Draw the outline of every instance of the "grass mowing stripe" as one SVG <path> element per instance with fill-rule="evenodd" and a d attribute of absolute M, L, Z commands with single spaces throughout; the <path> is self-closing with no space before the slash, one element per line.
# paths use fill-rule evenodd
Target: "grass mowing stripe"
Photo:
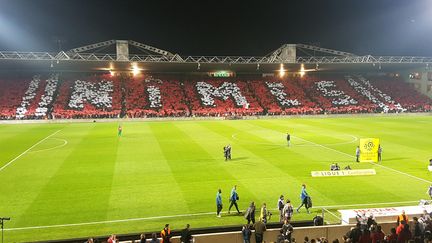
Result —
<path fill-rule="evenodd" d="M 371 162 L 370 163 L 376 166 L 379 166 L 386 169 L 412 178 L 417 180 L 425 182 L 431 184 L 432 182 L 432 181 L 427 180 L 410 174 L 404 172 L 379 164 Z M 297 138 L 309 143 L 313 144 L 320 147 L 333 151 L 340 154 L 345 155 L 351 158 L 355 158 L 356 157 L 352 155 L 323 145 L 321 144 L 316 143 L 306 139 L 302 138 L 301 137 L 292 135 L 293 138 Z M 283 135 L 283 133 L 280 134 Z"/>
<path fill-rule="evenodd" d="M 370 197 L 373 194 L 384 194 L 391 197 L 396 201 L 403 200 L 403 196 L 393 192 L 392 185 L 385 185 L 387 181 L 384 181 L 377 183 L 378 178 L 371 180 L 367 177 L 353 177 L 351 178 L 343 178 L 341 182 L 348 184 L 346 185 L 355 184 L 360 184 L 364 186 L 360 187 L 347 187 L 342 190 L 347 194 L 351 193 L 358 194 L 360 192 L 366 195 L 369 191 Z M 312 178 L 308 179 L 311 170 L 317 170 L 316 161 L 317 159 L 312 158 L 313 163 L 306 163 L 311 165 L 308 174 L 305 178 L 309 183 L 313 182 L 313 187 L 309 187 L 309 191 L 311 189 L 315 191 L 315 193 L 322 192 L 333 192 L 330 197 L 340 200 L 343 195 L 338 195 L 335 190 L 331 188 L 333 185 L 325 183 L 321 183 L 325 181 L 340 183 L 330 178 Z M 270 121 L 260 121 L 256 123 L 252 121 L 247 122 L 255 125 L 258 128 L 250 128 L 250 130 L 255 130 L 266 129 L 264 133 L 270 135 L 274 133 L 279 134 L 275 137 L 284 137 L 285 133 L 281 133 L 280 130 L 286 128 L 286 124 L 281 125 L 281 121 Z M 314 145 L 316 149 L 311 148 L 306 150 L 303 149 L 302 154 L 304 158 L 310 154 L 317 154 L 322 157 L 324 154 L 317 150 L 319 148 L 332 152 L 325 155 L 332 160 L 326 161 L 327 165 L 324 170 L 328 170 L 327 166 L 335 161 L 334 150 L 321 144 L 317 147 L 317 143 L 314 143 L 308 140 L 302 140 Z M 356 169 L 369 168 L 364 166 L 370 165 L 367 163 L 355 163 L 355 167 L 359 167 Z M 320 138 L 323 136 L 317 131 L 313 131 L 314 137 L 318 137 Z M 294 145 L 289 149 L 293 152 L 300 149 Z M 346 158 L 349 154 L 338 151 L 338 154 Z M 309 127 L 306 126 L 301 129 L 311 131 Z M 358 200 L 362 200 L 367 199 L 360 196 Z M 298 158 L 303 162 L 306 160 Z M 297 173 L 297 177 L 301 176 Z M 319 200 L 323 200 L 320 196 Z M 390 170 L 386 170 L 388 171 L 394 173 Z M 302 123 L 304 125 L 303 120 Z M 385 175 L 383 175 L 385 179 Z"/>
<path fill-rule="evenodd" d="M 226 171 L 222 167 L 223 163 L 222 156 L 215 157 L 214 154 L 206 150 L 207 146 L 212 146 L 208 142 L 208 136 L 205 137 L 206 141 L 199 142 L 194 139 L 198 136 L 203 140 L 202 134 L 190 126 L 190 123 L 172 123 L 168 124 L 161 124 L 161 126 L 152 126 L 153 131 L 157 139 L 159 145 L 176 181 L 178 184 L 190 212 L 209 210 L 209 207 L 213 208 L 217 189 L 220 188 L 227 194 L 227 189 L 221 188 L 226 180 L 230 181 L 234 184 L 236 180 Z"/>
<path fill-rule="evenodd" d="M 11 164 L 15 161 L 21 157 L 29 151 L 46 140 L 47 139 L 53 136 L 62 130 L 57 130 L 57 131 L 49 135 L 33 145 L 29 148 L 10 161 L 1 167 L 0 168 L 0 172 L 2 171 Z"/>
<path fill-rule="evenodd" d="M 238 183 L 243 211 L 252 199 L 260 206 L 264 201 L 273 209 L 281 192 L 298 206 L 299 198 L 299 182 L 306 183 L 316 205 L 342 206 L 375 207 L 389 202 L 393 205 L 402 205 L 405 201 L 425 198 L 425 181 L 416 180 L 387 169 L 366 163 L 355 163 L 353 158 L 293 137 L 293 147 L 287 148 L 285 137 L 287 129 L 295 136 L 353 155 L 355 143 L 343 144 L 352 140 L 347 134 L 363 137 L 380 137 L 385 149 L 383 165 L 428 180 L 431 173 L 426 170 L 426 157 L 432 142 L 427 138 L 432 132 L 422 132 L 428 125 L 415 122 L 421 117 L 379 117 L 313 118 L 265 119 L 241 121 L 191 121 L 123 122 L 124 132 L 116 155 L 107 150 L 113 150 L 111 138 L 117 139 L 116 129 L 118 122 L 77 124 L 72 123 L 60 133 L 70 142 L 63 148 L 23 156 L 1 176 L 7 181 L 0 189 L 0 194 L 11 195 L 7 198 L 0 198 L 0 209 L 14 218 L 7 227 L 16 228 L 76 224 L 83 222 L 103 222 L 99 224 L 87 224 L 68 227 L 35 228 L 23 230 L 9 231 L 6 237 L 11 242 L 26 242 L 38 235 L 39 240 L 139 232 L 158 232 L 165 223 L 170 223 L 173 229 L 179 229 L 189 222 L 193 228 L 240 224 L 245 222 L 242 216 L 215 218 L 215 190 L 220 186 L 223 191 L 223 200 L 226 204 L 229 192 L 234 183 Z M 38 140 L 50 133 L 61 128 L 52 124 L 45 124 L 23 131 L 21 125 L 11 126 L 7 133 L 13 134 L 14 142 L 2 138 L 7 154 L 2 152 L 2 161 L 8 161 Z M 310 170 L 327 170 L 332 162 L 337 162 L 344 166 L 349 163 L 354 169 L 377 168 L 377 176 L 333 178 L 311 178 Z M 233 161 L 223 162 L 222 147 L 231 142 L 233 146 Z M 110 184 L 108 177 L 105 185 L 90 182 L 99 180 L 100 175 L 113 174 L 115 178 Z M 47 141 L 31 150 L 50 147 L 57 141 Z M 311 219 L 309 214 L 295 214 L 295 220 Z M 80 130 L 97 126 L 101 129 L 90 130 L 88 137 Z M 110 199 L 108 205 L 99 203 L 101 197 Z M 183 205 L 183 194 L 188 195 L 187 205 Z M 432 117 L 423 117 L 425 121 L 432 125 Z M 111 168 L 105 167 L 112 161 L 117 161 Z M 395 190 L 395 177 L 400 182 Z M 313 210 L 313 214 L 320 213 L 318 208 Z M 237 139 L 231 137 L 238 130 Z M 328 220 L 335 220 L 328 213 Z M 142 221 L 129 219 L 147 218 Z M 62 166 L 64 159 L 69 165 Z M 336 207 L 331 212 L 337 214 Z M 163 144 L 164 149 L 160 148 L 159 143 Z M 181 184 L 177 187 L 175 179 Z"/>
<path fill-rule="evenodd" d="M 76 136 L 82 139 L 72 147 L 73 151 L 68 156 L 63 159 L 61 164 L 28 207 L 23 215 L 16 221 L 18 225 L 31 225 L 50 222 L 56 222 L 56 224 L 60 224 L 68 222 L 78 222 L 91 219 L 107 219 L 109 195 L 112 187 L 111 183 L 117 148 L 116 137 L 106 136 L 109 130 L 110 125 L 115 131 L 116 127 L 112 124 L 100 124 L 96 125 L 90 125 L 89 129 L 81 129 L 81 126 L 77 126 L 69 136 Z M 63 215 L 60 217 L 53 217 L 53 215 Z"/>
<path fill-rule="evenodd" d="M 282 163 L 288 159 L 293 162 L 290 151 L 285 146 L 281 147 L 277 145 L 279 153 L 275 153 L 264 146 L 254 145 L 246 145 L 236 142 L 233 151 L 233 159 L 238 156 L 246 155 L 247 159 L 255 162 L 254 168 L 242 166 L 238 171 L 239 175 L 243 171 L 251 171 L 243 175 L 243 177 L 250 177 L 259 179 L 261 183 L 246 184 L 251 192 L 254 193 L 256 198 L 260 199 L 257 204 L 259 207 L 261 202 L 273 203 L 267 200 L 273 196 L 277 202 L 275 195 L 283 194 L 287 197 L 290 195 L 292 202 L 296 204 L 301 202 L 296 192 L 294 197 L 290 187 L 298 188 L 301 184 L 305 182 L 305 177 L 299 176 L 299 171 L 286 169 L 286 163 Z M 205 126 L 211 131 L 216 132 L 220 131 L 220 135 L 226 137 L 226 139 L 232 139 L 231 133 L 243 131 L 241 133 L 248 135 L 248 139 L 259 141 L 268 141 L 266 137 L 267 133 L 257 133 L 257 129 L 249 129 L 245 126 L 238 127 L 236 123 L 222 123 L 217 126 Z M 321 199 L 328 202 L 334 202 L 324 194 L 317 191 L 315 195 L 319 194 Z M 228 162 L 231 164 L 238 164 L 235 160 Z M 291 166 L 296 163 L 287 163 Z M 288 190 L 290 193 L 286 194 Z"/>
<path fill-rule="evenodd" d="M 233 185 L 237 185 L 237 189 L 242 199 L 238 201 L 239 210 L 242 211 L 248 207 L 251 201 L 257 201 L 260 194 L 253 190 L 250 190 L 250 178 L 254 178 L 253 171 L 248 174 L 244 174 L 243 171 L 252 165 L 248 163 L 252 160 L 257 161 L 257 159 L 247 154 L 243 151 L 236 150 L 236 155 L 231 161 L 225 161 L 223 154 L 223 146 L 227 145 L 229 141 L 224 135 L 223 128 L 219 124 L 219 129 L 212 130 L 207 127 L 208 123 L 202 122 L 204 123 L 188 124 L 177 124 L 177 126 L 189 137 L 204 150 L 208 157 L 212 158 L 214 161 L 214 170 L 206 173 L 211 173 L 219 179 L 213 183 L 213 188 L 211 188 L 211 200 L 213 201 L 218 188 L 222 188 L 223 198 L 223 202 L 225 202 L 225 208 L 229 206 L 228 198 Z M 187 131 L 195 131 L 192 133 L 187 133 Z M 205 140 L 206 144 L 203 144 L 203 140 Z M 202 137 L 204 133 L 206 137 Z"/>
<path fill-rule="evenodd" d="M 110 210 L 110 219 L 125 218 L 140 218 L 146 216 L 152 216 L 156 212 L 165 212 L 169 209 L 172 214 L 177 214 L 188 211 L 186 202 L 183 198 L 180 187 L 176 181 L 156 137 L 151 127 L 158 123 L 127 123 L 122 125 L 124 130 L 122 137 L 119 140 L 119 152 L 116 159 L 117 160 L 112 190 L 110 198 L 110 208 L 118 210 Z M 172 206 L 172 198 L 175 198 L 175 207 Z M 156 199 L 161 199 L 158 203 L 154 203 Z M 163 200 L 170 198 L 170 200 Z"/>

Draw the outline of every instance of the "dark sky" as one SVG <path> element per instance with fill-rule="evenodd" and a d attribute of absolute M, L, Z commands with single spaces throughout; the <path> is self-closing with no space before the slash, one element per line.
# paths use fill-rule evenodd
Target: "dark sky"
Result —
<path fill-rule="evenodd" d="M 189 1 L 175 0 L 130 1 L 126 0 L 111 1 L 107 0 L 0 0 L 0 50 L 39 51 L 57 51 L 56 39 L 62 39 L 62 49 L 67 50 L 79 46 L 112 39 L 130 39 L 183 55 L 264 55 L 286 43 L 317 43 L 323 47 L 352 52 L 356 54 L 432 56 L 432 0 L 264 0 L 260 1 L 244 0 L 220 0 L 216 1 L 206 0 Z"/>

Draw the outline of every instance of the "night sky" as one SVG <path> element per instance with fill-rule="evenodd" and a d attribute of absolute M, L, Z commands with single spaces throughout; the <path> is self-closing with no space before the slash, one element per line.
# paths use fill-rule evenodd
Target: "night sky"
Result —
<path fill-rule="evenodd" d="M 286 43 L 299 43 L 312 44 L 362 55 L 405 55 L 432 56 L 432 0 L 279 0 L 247 1 L 222 0 L 214 1 L 207 0 L 193 1 L 171 0 L 136 1 L 122 0 L 114 1 L 100 0 L 0 0 L 0 50 L 37 51 L 57 51 L 59 47 L 57 40 L 61 40 L 61 49 L 67 50 L 84 45 L 112 39 L 130 39 L 183 55 L 264 55 Z"/>

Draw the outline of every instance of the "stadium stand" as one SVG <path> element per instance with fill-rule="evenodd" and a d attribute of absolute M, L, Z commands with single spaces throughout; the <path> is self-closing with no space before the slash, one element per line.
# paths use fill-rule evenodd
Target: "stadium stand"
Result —
<path fill-rule="evenodd" d="M 41 85 L 41 80 L 40 76 L 36 75 L 32 79 L 29 84 L 27 89 L 23 97 L 20 105 L 16 110 L 16 118 L 31 118 L 35 111 L 37 103 L 35 100 L 38 101 L 37 99 L 42 95 L 41 93 L 41 89 L 39 89 L 40 83 Z"/>
<path fill-rule="evenodd" d="M 344 113 L 413 112 L 425 112 L 431 110 L 431 99 L 419 93 L 407 83 L 396 77 L 380 76 L 365 77 L 357 75 L 314 77 L 292 77 L 283 79 L 269 78 L 242 79 L 238 78 L 188 78 L 181 80 L 175 77 L 154 78 L 150 76 L 138 78 L 127 76 L 112 76 L 107 74 L 78 77 L 51 75 L 36 75 L 25 80 L 19 79 L 15 80 L 5 79 L 0 80 L 0 119 L 61 119 L 82 118 L 157 117 L 204 116 L 229 117 L 263 115 L 339 114 Z"/>
<path fill-rule="evenodd" d="M 46 117 L 49 111 L 52 107 L 52 104 L 57 93 L 56 93 L 58 82 L 58 75 L 52 75 L 46 80 L 46 84 L 43 95 L 41 97 L 40 101 L 38 102 L 38 106 L 35 110 L 35 116 L 41 118 Z"/>
<path fill-rule="evenodd" d="M 322 109 L 309 99 L 305 93 L 304 90 L 294 83 L 287 80 L 270 80 L 272 79 L 264 81 L 255 81 L 251 82 L 254 92 L 262 106 L 266 111 L 267 114 L 272 115 L 287 115 L 310 114 L 317 114 L 322 113 Z"/>
<path fill-rule="evenodd" d="M 396 77 L 391 78 L 384 76 L 380 77 L 374 77 L 370 79 L 371 83 L 380 90 L 394 98 L 395 102 L 399 103 L 404 108 L 411 112 L 415 112 L 430 111 L 431 108 L 430 103 L 430 99 L 426 96 L 417 92 L 407 83 Z"/>
<path fill-rule="evenodd" d="M 195 116 L 226 116 L 249 115 L 258 115 L 263 114 L 263 109 L 259 104 L 248 87 L 247 82 L 243 81 L 238 81 L 234 82 L 231 80 L 207 80 L 203 81 L 198 81 L 184 82 L 186 95 L 190 101 L 191 109 L 191 114 Z"/>
<path fill-rule="evenodd" d="M 376 105 L 377 105 L 377 111 L 381 111 L 386 113 L 389 112 L 402 112 L 407 110 L 402 107 L 400 103 L 398 103 L 391 97 L 377 88 L 367 79 L 359 75 L 354 77 L 350 76 L 345 77 L 349 83 L 358 93 L 363 95 Z"/>
<path fill-rule="evenodd" d="M 135 79 L 127 79 L 126 84 L 126 96 L 125 100 L 128 117 L 134 118 L 139 117 L 153 117 L 176 116 L 189 116 L 189 110 L 185 96 L 181 87 L 182 83 L 176 80 L 165 80 L 149 78 L 141 79 Z"/>
<path fill-rule="evenodd" d="M 358 94 L 348 86 L 344 80 L 337 79 L 325 79 L 307 78 L 301 81 L 306 91 L 313 101 L 314 101 L 322 108 L 324 112 L 331 114 L 350 113 L 357 113 L 374 112 L 374 107 L 371 102 L 369 102 Z"/>
<path fill-rule="evenodd" d="M 21 106 L 22 100 L 27 89 L 29 85 L 29 80 L 19 79 L 2 79 L 0 82 L 0 119 L 7 120 L 16 119 L 16 112 L 17 108 Z"/>
<path fill-rule="evenodd" d="M 59 96 L 54 106 L 53 115 L 54 118 L 62 118 L 66 119 L 75 118 L 112 118 L 119 117 L 122 103 L 121 100 L 121 96 L 120 81 L 107 75 L 96 75 L 98 76 L 87 77 L 86 80 L 68 80 L 64 82 L 59 91 Z"/>

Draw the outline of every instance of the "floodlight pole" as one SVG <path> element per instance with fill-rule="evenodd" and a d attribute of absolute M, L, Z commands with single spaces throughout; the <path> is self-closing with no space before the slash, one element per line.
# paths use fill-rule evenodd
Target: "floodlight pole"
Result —
<path fill-rule="evenodd" d="M 3 243 L 4 239 L 4 221 L 9 221 L 10 219 L 9 217 L 5 218 L 7 217 L 0 217 L 0 223 L 2 236 L 2 240 L 1 242 Z"/>

